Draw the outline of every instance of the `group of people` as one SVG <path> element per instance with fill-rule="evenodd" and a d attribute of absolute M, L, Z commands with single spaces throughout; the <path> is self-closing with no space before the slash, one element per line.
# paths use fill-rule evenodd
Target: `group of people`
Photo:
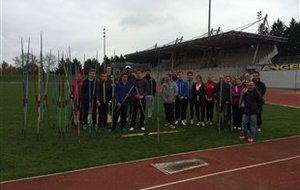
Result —
<path fill-rule="evenodd" d="M 144 77 L 144 71 L 139 69 L 133 72 L 130 66 L 126 66 L 125 70 L 121 74 L 119 78 L 115 78 L 112 74 L 111 66 L 108 66 L 105 71 L 100 73 L 99 77 L 96 78 L 96 73 L 95 69 L 90 69 L 88 73 L 88 77 L 82 81 L 81 73 L 77 74 L 75 79 L 71 83 L 71 96 L 72 102 L 78 102 L 75 104 L 80 105 L 80 114 L 79 121 L 84 130 L 91 125 L 95 126 L 98 130 L 107 130 L 111 131 L 115 129 L 119 121 L 121 131 L 128 131 L 127 124 L 128 116 L 130 121 L 129 130 L 132 131 L 136 128 L 136 121 L 138 114 L 140 115 L 138 125 L 141 130 L 145 131 L 145 118 L 147 113 L 147 118 L 151 119 L 153 114 L 154 97 L 156 92 L 156 80 L 150 76 L 150 70 L 146 70 L 146 73 Z M 112 116 L 112 125 L 107 128 L 108 115 Z"/>
<path fill-rule="evenodd" d="M 161 95 L 164 103 L 167 126 L 174 128 L 178 125 L 179 120 L 184 127 L 187 123 L 186 115 L 187 111 L 187 107 L 189 107 L 190 113 L 190 124 L 194 125 L 194 110 L 196 113 L 197 126 L 203 126 L 207 125 L 211 126 L 214 113 L 214 107 L 216 107 L 218 116 L 217 118 L 218 124 L 221 130 L 224 130 L 231 125 L 235 129 L 242 130 L 244 135 L 239 138 L 252 143 L 255 138 L 256 131 L 261 131 L 262 118 L 261 117 L 264 101 L 263 97 L 266 91 L 266 86 L 260 79 L 260 73 L 256 71 L 251 75 L 246 72 L 242 78 L 234 78 L 230 76 L 225 76 L 221 75 L 217 83 L 214 82 L 212 77 L 209 75 L 205 83 L 200 75 L 196 75 L 195 80 L 193 80 L 193 72 L 187 72 L 187 80 L 183 79 L 183 74 L 180 70 L 171 74 L 166 74 L 162 87 Z"/>
<path fill-rule="evenodd" d="M 256 71 L 252 74 L 246 73 L 240 78 L 234 78 L 230 76 L 220 76 L 218 81 L 214 82 L 213 77 L 209 75 L 205 82 L 199 74 L 194 77 L 193 72 L 186 72 L 186 80 L 183 72 L 179 71 L 166 74 L 160 83 L 156 83 L 156 81 L 151 75 L 151 70 L 144 71 L 140 69 L 132 71 L 130 66 L 126 66 L 120 77 L 116 78 L 112 75 L 112 70 L 109 65 L 105 71 L 100 73 L 99 77 L 96 78 L 96 74 L 94 69 L 90 69 L 87 78 L 82 81 L 79 73 L 76 78 L 71 84 L 71 95 L 73 102 L 80 102 L 81 107 L 80 112 L 80 122 L 84 128 L 91 123 L 99 129 L 105 129 L 111 131 L 115 129 L 118 123 L 123 131 L 133 131 L 136 127 L 136 120 L 139 112 L 139 117 L 138 126 L 141 130 L 145 131 L 145 120 L 152 118 L 154 112 L 153 107 L 156 91 L 158 91 L 163 102 L 166 121 L 165 125 L 175 129 L 177 125 L 187 126 L 188 120 L 191 125 L 202 126 L 213 126 L 214 109 L 216 106 L 217 119 L 220 129 L 224 130 L 231 125 L 235 129 L 242 130 L 244 135 L 239 138 L 242 140 L 246 140 L 252 143 L 255 138 L 256 130 L 260 131 L 262 122 L 261 114 L 264 101 L 263 97 L 266 91 L 265 85 L 260 79 L 260 74 Z M 107 127 L 108 114 L 112 116 L 112 123 L 110 127 Z M 189 120 L 187 118 L 187 113 L 189 107 Z M 128 119 L 130 122 L 127 128 Z"/>

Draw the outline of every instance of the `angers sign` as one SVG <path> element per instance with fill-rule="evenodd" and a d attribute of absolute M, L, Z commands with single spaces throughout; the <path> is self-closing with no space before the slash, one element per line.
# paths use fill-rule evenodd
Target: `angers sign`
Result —
<path fill-rule="evenodd" d="M 291 64 L 279 64 L 265 65 L 261 67 L 261 70 L 264 71 L 279 71 L 294 70 L 300 70 L 300 63 L 295 63 Z"/>

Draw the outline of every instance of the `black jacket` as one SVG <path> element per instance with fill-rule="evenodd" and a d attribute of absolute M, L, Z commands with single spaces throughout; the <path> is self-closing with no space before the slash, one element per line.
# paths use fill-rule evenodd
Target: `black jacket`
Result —
<path fill-rule="evenodd" d="M 230 91 L 231 89 L 229 84 L 225 82 L 222 82 L 222 96 L 221 94 L 222 98 L 222 102 L 225 102 L 230 100 Z M 219 82 L 218 82 L 215 87 L 213 91 L 213 95 L 216 101 L 217 99 L 218 103 L 220 101 L 220 97 L 221 83 Z"/>
<path fill-rule="evenodd" d="M 258 114 L 259 110 L 259 107 L 263 104 L 263 100 L 261 94 L 256 90 L 252 91 L 247 91 L 243 96 L 244 105 L 245 105 L 244 112 L 247 116 L 248 115 Z"/>
<path fill-rule="evenodd" d="M 108 102 L 112 100 L 112 88 L 111 83 L 107 81 L 104 83 L 103 81 L 99 81 L 98 84 L 98 89 L 97 100 L 101 103 L 99 104 L 104 104 L 104 94 L 105 96 L 105 101 L 106 105 L 108 103 L 110 103 Z M 104 88 L 103 83 L 105 86 L 105 95 L 104 92 Z"/>
<path fill-rule="evenodd" d="M 262 96 L 264 96 L 266 92 L 266 88 L 265 83 L 263 83 L 260 79 L 254 84 L 256 84 L 256 88 L 261 95 Z"/>
<path fill-rule="evenodd" d="M 83 81 L 81 93 L 82 101 L 85 103 L 83 104 L 88 104 L 90 102 L 91 104 L 93 99 L 95 102 L 96 98 L 95 96 L 94 89 L 96 93 L 96 90 L 97 86 L 94 86 L 95 80 L 91 81 L 90 81 L 87 79 L 86 79 Z"/>
<path fill-rule="evenodd" d="M 192 94 L 193 100 L 200 103 L 204 103 L 205 101 L 205 93 L 206 89 L 204 84 L 202 81 L 201 86 L 197 91 L 196 87 L 196 83 L 195 82 L 192 86 Z"/>
<path fill-rule="evenodd" d="M 152 95 L 155 96 L 156 92 L 156 83 L 155 79 L 150 76 L 147 76 L 147 75 L 143 78 L 146 79 L 148 83 L 149 91 L 148 95 Z"/>

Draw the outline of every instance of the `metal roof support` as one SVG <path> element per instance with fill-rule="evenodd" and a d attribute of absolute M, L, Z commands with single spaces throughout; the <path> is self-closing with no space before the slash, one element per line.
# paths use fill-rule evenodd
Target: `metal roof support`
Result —
<path fill-rule="evenodd" d="M 260 47 L 260 43 L 259 41 L 256 47 L 254 55 L 252 61 L 252 65 L 254 65 L 256 61 L 257 55 Z"/>

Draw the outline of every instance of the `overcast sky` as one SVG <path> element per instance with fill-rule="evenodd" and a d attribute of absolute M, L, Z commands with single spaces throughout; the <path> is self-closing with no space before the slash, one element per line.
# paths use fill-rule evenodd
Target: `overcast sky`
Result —
<path fill-rule="evenodd" d="M 43 32 L 44 53 L 49 52 L 50 48 L 57 53 L 57 50 L 66 51 L 70 45 L 72 51 L 72 55 L 82 61 L 84 53 L 88 57 L 95 57 L 97 49 L 99 52 L 99 59 L 103 58 L 103 28 L 106 28 L 107 34 L 107 55 L 111 56 L 114 52 L 119 55 L 147 49 L 155 44 L 162 45 L 174 40 L 182 35 L 185 41 L 207 32 L 208 8 L 208 0 L 1 0 L 1 37 L 2 55 L 1 59 L 12 63 L 12 60 L 15 56 L 20 54 L 20 37 L 26 38 L 31 37 L 32 47 L 35 54 L 39 54 L 39 32 Z M 220 26 L 222 31 L 227 31 L 251 22 L 255 21 L 257 12 L 261 10 L 264 14 L 268 14 L 268 20 L 271 25 L 278 17 L 288 25 L 291 18 L 299 19 L 299 0 L 212 0 L 212 10 L 211 27 L 215 29 Z M 248 31 L 256 32 L 257 25 Z"/>

